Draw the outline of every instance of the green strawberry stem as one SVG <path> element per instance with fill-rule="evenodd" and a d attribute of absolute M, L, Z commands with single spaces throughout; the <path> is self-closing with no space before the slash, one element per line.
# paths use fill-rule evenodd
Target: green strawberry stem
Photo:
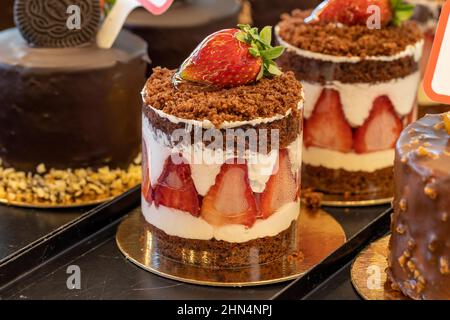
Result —
<path fill-rule="evenodd" d="M 395 26 L 399 26 L 405 21 L 409 20 L 413 15 L 415 6 L 414 5 L 405 3 L 403 0 L 391 0 L 391 4 L 393 15 L 393 22 Z"/>
<path fill-rule="evenodd" d="M 278 46 L 274 47 L 271 45 L 272 37 L 272 27 L 268 26 L 264 27 L 258 34 L 258 28 L 253 28 L 248 25 L 240 24 L 237 27 L 241 30 L 236 35 L 236 39 L 249 45 L 250 45 L 249 52 L 252 56 L 261 58 L 263 62 L 260 72 L 255 80 L 259 80 L 263 77 L 269 77 L 278 76 L 282 74 L 281 70 L 278 67 L 274 60 L 281 56 L 285 49 L 283 46 Z"/>
<path fill-rule="evenodd" d="M 117 0 L 103 0 L 104 5 L 103 10 L 105 15 L 108 15 L 114 5 L 115 5 L 116 1 Z"/>

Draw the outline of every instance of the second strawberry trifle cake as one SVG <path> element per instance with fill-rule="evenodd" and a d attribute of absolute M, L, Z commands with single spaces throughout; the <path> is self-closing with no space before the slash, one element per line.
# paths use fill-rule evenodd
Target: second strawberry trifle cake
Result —
<path fill-rule="evenodd" d="M 218 267 L 237 267 L 270 262 L 296 248 L 296 224 L 300 208 L 299 196 L 302 135 L 301 129 L 303 101 L 302 87 L 292 72 L 282 73 L 271 59 L 282 53 L 283 48 L 270 46 L 271 29 L 266 27 L 259 33 L 247 26 L 241 26 L 241 30 L 237 29 L 222 30 L 208 37 L 185 62 L 177 73 L 167 69 L 155 68 L 143 91 L 143 137 L 144 169 L 142 210 L 158 254 L 185 263 Z"/>
<path fill-rule="evenodd" d="M 394 156 L 394 145 L 403 128 L 415 118 L 416 93 L 420 78 L 419 63 L 423 45 L 422 32 L 413 22 L 400 22 L 409 16 L 407 11 L 413 9 L 397 1 L 380 0 L 368 1 L 327 0 L 313 12 L 296 10 L 290 15 L 285 15 L 276 29 L 278 41 L 288 49 L 278 62 L 286 70 L 293 70 L 302 82 L 305 92 L 305 110 L 303 168 L 303 185 L 329 194 L 354 196 L 360 199 L 386 198 L 392 196 L 392 171 Z M 370 5 L 378 6 L 380 15 L 373 9 Z"/>

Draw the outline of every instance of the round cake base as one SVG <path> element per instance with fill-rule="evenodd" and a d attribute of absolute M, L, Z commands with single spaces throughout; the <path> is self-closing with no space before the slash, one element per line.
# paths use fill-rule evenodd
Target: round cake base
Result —
<path fill-rule="evenodd" d="M 114 197 L 109 197 L 107 198 L 103 198 L 92 200 L 79 201 L 74 203 L 57 204 L 43 203 L 31 203 L 16 201 L 12 201 L 4 198 L 0 198 L 0 204 L 5 205 L 19 207 L 23 208 L 38 209 L 63 209 L 76 208 L 94 206 L 110 201 L 114 199 Z"/>
<path fill-rule="evenodd" d="M 387 197 L 384 195 L 371 194 L 363 195 L 351 195 L 343 197 L 343 195 L 329 194 L 324 194 L 323 196 L 322 205 L 326 206 L 339 207 L 347 207 L 370 206 L 380 205 L 387 204 L 391 204 L 393 197 Z"/>
<path fill-rule="evenodd" d="M 236 287 L 266 285 L 295 279 L 303 274 L 345 243 L 346 239 L 345 233 L 341 225 L 331 216 L 325 212 L 320 210 L 313 213 L 302 208 L 297 226 L 299 255 L 287 255 L 274 262 L 247 267 L 228 269 L 214 269 L 181 263 L 161 256 L 155 250 L 151 232 L 143 225 L 140 209 L 133 213 L 124 220 L 119 227 L 116 236 L 117 245 L 126 258 L 143 269 L 163 277 L 192 284 L 228 287 Z"/>
<path fill-rule="evenodd" d="M 411 300 L 399 291 L 393 290 L 387 276 L 386 270 L 388 266 L 387 262 L 388 246 L 390 236 L 386 236 L 374 242 L 361 252 L 352 264 L 351 271 L 351 280 L 354 287 L 360 296 L 366 300 Z"/>

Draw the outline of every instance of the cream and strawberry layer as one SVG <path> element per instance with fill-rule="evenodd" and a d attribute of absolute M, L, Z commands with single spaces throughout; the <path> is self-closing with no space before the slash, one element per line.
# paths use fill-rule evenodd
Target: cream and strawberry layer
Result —
<path fill-rule="evenodd" d="M 274 236 L 289 228 L 298 217 L 300 208 L 299 191 L 302 150 L 302 134 L 283 150 L 273 150 L 266 154 L 246 150 L 241 162 L 236 162 L 234 151 L 219 153 L 207 147 L 200 141 L 190 144 L 174 144 L 169 136 L 153 126 L 143 114 L 144 164 L 144 173 L 142 211 L 147 222 L 169 235 L 194 240 L 221 240 L 234 243 L 241 243 L 260 238 Z M 159 116 L 177 124 L 182 123 L 191 128 L 215 128 L 209 121 L 202 121 L 181 119 L 152 108 Z M 235 128 L 249 124 L 255 126 L 281 119 L 290 113 L 267 119 L 257 119 L 245 122 L 223 123 L 221 128 Z M 171 192 L 174 188 L 166 187 L 171 183 L 178 184 L 183 191 L 177 193 Z M 182 164 L 177 165 L 171 160 L 174 154 L 182 160 Z M 303 104 L 299 104 L 299 108 L 303 108 Z"/>
<path fill-rule="evenodd" d="M 368 83 L 343 83 L 339 81 L 329 81 L 324 84 L 302 81 L 305 94 L 304 117 L 305 121 L 304 138 L 303 163 L 312 166 L 321 166 L 329 169 L 338 170 L 372 172 L 393 166 L 395 150 L 395 143 L 405 125 L 413 121 L 416 116 L 416 98 L 421 75 L 419 70 L 403 78 L 396 78 L 386 82 Z M 357 63 L 363 61 L 361 57 L 347 57 L 330 55 L 303 50 L 293 46 L 280 38 L 276 29 L 278 40 L 287 50 L 305 58 L 335 63 Z M 407 57 L 412 57 L 416 63 L 420 61 L 424 42 L 420 41 L 412 45 L 407 46 L 404 51 L 392 56 L 370 56 L 363 59 L 365 60 L 390 62 Z"/>

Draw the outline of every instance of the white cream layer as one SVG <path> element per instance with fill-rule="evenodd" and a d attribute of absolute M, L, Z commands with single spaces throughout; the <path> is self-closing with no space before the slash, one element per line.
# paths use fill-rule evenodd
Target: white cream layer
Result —
<path fill-rule="evenodd" d="M 210 149 L 205 147 L 203 143 L 199 142 L 193 145 L 187 146 L 171 146 L 169 137 L 160 131 L 151 128 L 147 118 L 143 115 L 143 138 L 147 147 L 148 159 L 150 170 L 150 179 L 153 186 L 157 183 L 158 179 L 162 173 L 167 158 L 173 154 L 181 154 L 186 161 L 190 164 L 191 170 L 191 175 L 198 193 L 203 196 L 206 195 L 210 187 L 214 185 L 216 177 L 219 173 L 222 165 L 226 160 L 236 158 L 232 152 L 219 157 Z M 278 158 L 278 150 L 273 150 L 267 155 L 260 153 L 246 151 L 244 159 L 248 160 L 248 172 L 251 189 L 256 193 L 264 192 L 266 184 L 273 172 L 274 167 Z M 293 173 L 294 174 L 298 173 L 301 167 L 302 147 L 302 137 L 301 135 L 287 147 Z"/>
<path fill-rule="evenodd" d="M 404 50 L 394 55 L 388 56 L 368 56 L 363 58 L 354 56 L 339 56 L 320 53 L 301 49 L 290 44 L 284 40 L 279 36 L 279 26 L 276 26 L 275 29 L 276 38 L 281 45 L 285 46 L 288 51 L 294 52 L 299 55 L 306 58 L 337 63 L 356 63 L 367 60 L 378 61 L 386 61 L 384 62 L 394 61 L 409 56 L 413 56 L 415 61 L 419 62 L 421 58 L 424 42 L 425 41 L 421 40 L 416 43 L 412 45 L 408 45 Z"/>
<path fill-rule="evenodd" d="M 391 81 L 372 84 L 373 83 L 342 83 L 338 81 L 334 81 L 324 85 L 302 81 L 305 92 L 305 96 L 304 115 L 307 120 L 310 117 L 319 98 L 324 88 L 333 89 L 339 92 L 344 114 L 347 120 L 352 127 L 358 127 L 362 125 L 368 117 L 373 106 L 373 103 L 376 98 L 384 95 L 388 97 L 392 103 L 397 114 L 401 117 L 408 115 L 413 109 L 417 94 L 417 91 L 421 76 L 419 71 L 418 71 L 404 78 L 391 80 Z"/>
<path fill-rule="evenodd" d="M 213 226 L 200 217 L 194 217 L 190 213 L 162 206 L 158 208 L 142 199 L 142 211 L 146 221 L 167 234 L 172 236 L 176 236 L 187 239 L 200 240 L 210 240 L 212 239 L 221 240 L 232 243 L 243 243 L 255 239 L 266 237 L 272 237 L 289 228 L 292 222 L 298 218 L 300 211 L 300 202 L 296 202 L 288 203 L 268 218 L 264 220 L 258 219 L 251 228 L 241 225 Z"/>
<path fill-rule="evenodd" d="M 306 148 L 306 146 L 303 151 L 303 163 L 308 165 L 317 166 L 321 166 L 330 169 L 336 170 L 341 169 L 352 172 L 360 171 L 367 172 L 372 172 L 393 166 L 395 155 L 395 149 L 386 150 L 362 154 L 358 154 L 353 152 L 349 153 L 344 153 L 337 151 L 315 147 Z"/>

